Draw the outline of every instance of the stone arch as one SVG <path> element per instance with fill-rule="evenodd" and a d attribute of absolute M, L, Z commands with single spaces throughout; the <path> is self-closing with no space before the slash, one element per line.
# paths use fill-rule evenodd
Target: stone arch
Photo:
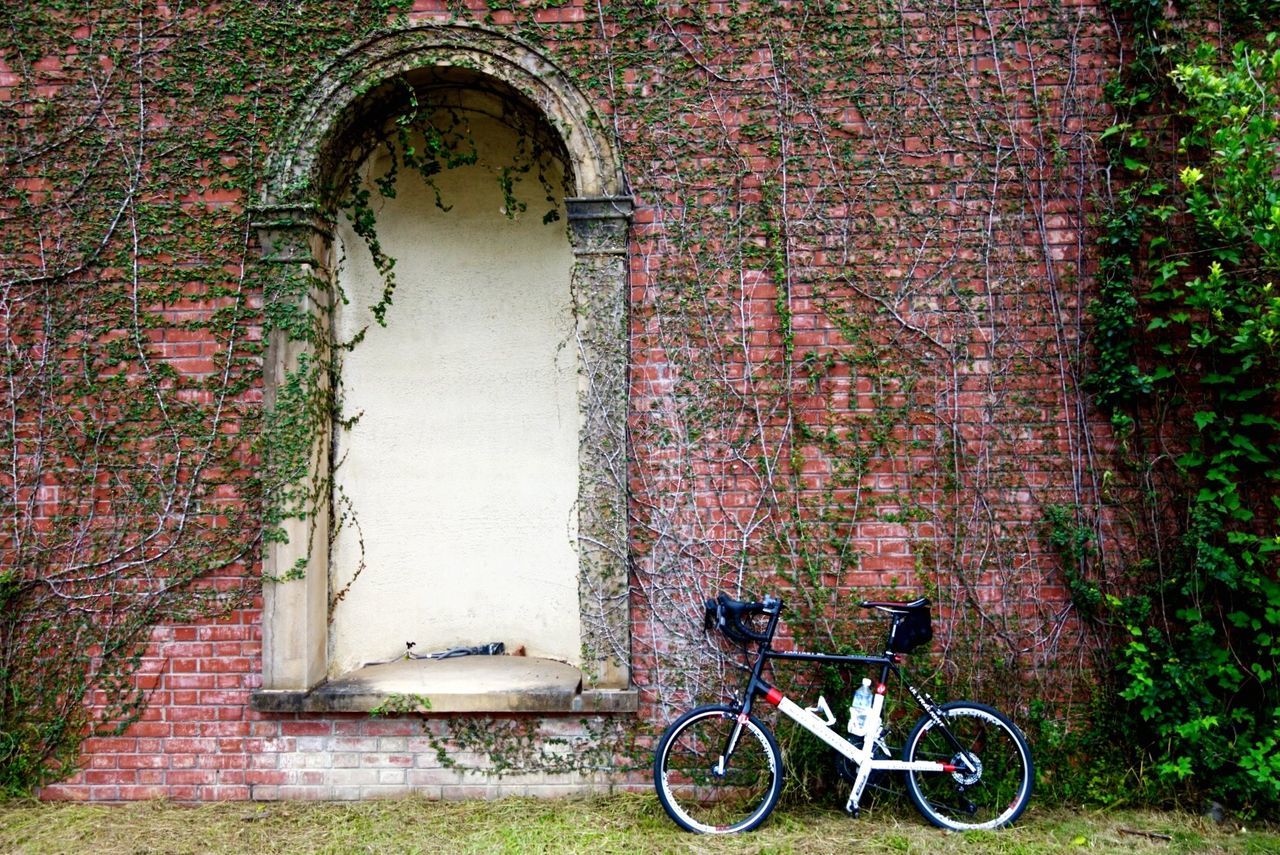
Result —
<path fill-rule="evenodd" d="M 632 211 L 615 145 L 587 99 L 552 61 L 522 41 L 477 26 L 429 25 L 378 33 L 337 57 L 301 93 L 272 150 L 260 203 L 251 211 L 269 276 L 317 284 L 295 300 L 323 326 L 331 305 L 331 256 L 335 224 L 334 188 L 370 122 L 385 122 L 397 80 L 447 79 L 457 86 L 483 85 L 536 111 L 557 139 L 571 177 L 566 205 L 574 261 L 570 285 L 578 346 L 580 435 L 577 513 L 580 613 L 583 631 L 582 681 L 574 697 L 538 701 L 530 708 L 576 710 L 634 707 L 634 692 L 629 691 L 630 645 L 626 549 L 627 233 Z M 327 511 L 319 506 L 307 516 L 286 521 L 287 540 L 264 545 L 263 566 L 265 583 L 263 618 L 263 686 L 254 703 L 263 710 L 359 708 L 324 699 L 328 613 Z M 264 388 L 267 408 L 274 406 L 276 391 L 301 361 L 314 358 L 321 343 L 274 330 L 268 333 Z M 308 488 L 324 481 L 328 438 L 317 436 Z M 523 708 L 505 695 L 498 708 Z"/>
<path fill-rule="evenodd" d="M 268 165 L 262 208 L 314 204 L 323 197 L 325 180 L 334 172 L 335 159 L 345 156 L 342 146 L 355 125 L 378 110 L 378 101 L 385 97 L 387 84 L 399 76 L 430 69 L 467 69 L 506 85 L 536 106 L 560 135 L 574 173 L 574 195 L 578 198 L 619 198 L 624 192 L 620 163 L 614 144 L 589 103 L 563 71 L 529 45 L 508 36 L 474 26 L 438 26 L 432 25 L 379 33 L 345 52 L 324 69 L 301 95 Z"/>

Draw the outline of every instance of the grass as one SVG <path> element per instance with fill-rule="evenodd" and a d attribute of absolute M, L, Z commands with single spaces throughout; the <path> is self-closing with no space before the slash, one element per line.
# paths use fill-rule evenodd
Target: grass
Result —
<path fill-rule="evenodd" d="M 120 805 L 0 804 L 0 851 L 19 853 L 215 853 L 219 852 L 572 853 L 643 855 L 647 853 L 986 853 L 1008 855 L 1075 852 L 1158 853 L 1232 853 L 1259 855 L 1280 853 L 1280 832 L 1228 823 L 1218 825 L 1188 814 L 1149 812 L 1073 812 L 1033 807 L 1015 827 L 994 833 L 949 834 L 928 826 L 917 816 L 887 808 L 865 812 L 855 821 L 836 811 L 781 806 L 759 831 L 730 838 L 699 837 L 679 831 L 666 817 L 653 796 L 619 795 L 594 799 L 553 801 L 516 798 L 485 802 L 431 802 L 415 799 L 353 803 L 225 803 L 185 806 L 159 802 Z"/>

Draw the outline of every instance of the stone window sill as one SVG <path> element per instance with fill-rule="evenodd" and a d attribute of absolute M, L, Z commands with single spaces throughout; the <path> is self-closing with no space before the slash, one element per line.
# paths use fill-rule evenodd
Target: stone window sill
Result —
<path fill-rule="evenodd" d="M 253 694 L 252 707 L 261 712 L 290 713 L 367 712 L 386 705 L 390 701 L 424 696 L 429 702 L 429 713 L 626 713 L 638 710 L 638 693 L 633 689 L 612 689 L 584 688 L 582 671 L 562 662 L 534 657 L 500 656 L 466 656 L 441 660 L 402 660 L 385 664 L 367 666 L 327 681 L 307 691 L 261 689 Z"/>

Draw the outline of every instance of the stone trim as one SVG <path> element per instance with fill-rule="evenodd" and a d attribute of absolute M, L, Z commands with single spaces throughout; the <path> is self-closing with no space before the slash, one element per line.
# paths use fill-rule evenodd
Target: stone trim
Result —
<path fill-rule="evenodd" d="M 310 264 L 318 267 L 323 265 L 333 234 L 334 222 L 332 214 L 313 204 L 265 205 L 252 207 L 250 225 L 258 235 L 262 262 L 284 264 Z"/>
<path fill-rule="evenodd" d="M 362 122 L 380 119 L 378 89 L 397 76 L 454 67 L 498 80 L 540 109 L 563 142 L 577 195 L 565 199 L 574 264 L 571 283 L 579 346 L 581 429 L 579 443 L 579 587 L 583 645 L 582 688 L 563 712 L 634 704 L 597 691 L 626 692 L 630 687 L 630 633 L 626 511 L 628 450 L 626 436 L 628 341 L 627 244 L 634 201 L 620 192 L 623 183 L 613 143 L 587 102 L 562 72 L 525 43 L 476 26 L 424 26 L 377 34 L 337 58 L 304 92 L 270 161 L 262 202 L 249 211 L 262 248 L 262 262 L 278 267 L 285 276 L 303 275 L 326 281 L 335 220 L 324 193 L 325 182 L 344 168 L 353 132 Z M 263 557 L 264 577 L 279 578 L 303 559 L 308 565 L 303 578 L 265 583 L 263 618 L 263 687 L 253 701 L 258 709 L 313 704 L 334 710 L 321 687 L 327 675 L 328 603 L 327 519 L 288 520 L 289 541 L 268 544 Z M 285 373 L 312 346 L 273 331 L 267 344 L 265 394 L 268 408 Z M 325 319 L 330 295 L 307 294 L 305 309 Z M 327 436 L 313 454 L 318 467 L 328 465 Z M 318 488 L 328 475 L 316 468 L 307 487 Z M 530 695 L 528 710 L 545 710 L 545 703 Z"/>
<path fill-rule="evenodd" d="M 265 206 L 312 202 L 322 197 L 326 179 L 335 174 L 363 117 L 377 112 L 377 103 L 388 81 L 426 69 L 465 69 L 502 82 L 519 93 L 543 113 L 564 143 L 574 171 L 574 193 L 581 197 L 623 195 L 620 161 L 609 133 L 566 73 L 528 43 L 505 34 L 472 25 L 422 25 L 379 32 L 336 57 L 313 81 L 302 94 L 267 166 L 268 179 L 263 198 Z"/>
<path fill-rule="evenodd" d="M 392 699 L 426 698 L 428 705 L 417 711 L 427 713 L 634 713 L 638 708 L 637 690 L 583 689 L 581 670 L 561 662 L 530 657 L 502 656 L 482 656 L 440 660 L 405 660 L 366 667 L 305 692 L 261 691 L 253 696 L 253 707 L 259 711 L 284 713 L 367 712 L 382 706 Z"/>
<path fill-rule="evenodd" d="M 580 416 L 578 517 L 580 600 L 585 672 L 593 685 L 618 689 L 630 686 L 630 642 L 627 509 L 628 447 L 626 431 L 629 352 L 629 328 L 626 251 L 633 204 L 629 197 L 566 198 L 575 263 L 571 283 L 579 350 L 579 404 Z"/>

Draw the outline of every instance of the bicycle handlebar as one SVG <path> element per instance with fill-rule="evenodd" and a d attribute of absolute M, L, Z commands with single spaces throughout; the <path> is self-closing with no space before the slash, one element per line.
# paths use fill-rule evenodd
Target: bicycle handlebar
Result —
<path fill-rule="evenodd" d="M 771 640 L 771 632 L 760 633 L 743 624 L 743 620 L 755 614 L 777 615 L 781 609 L 781 601 L 771 596 L 766 596 L 763 601 L 740 601 L 721 593 L 713 600 L 707 600 L 705 604 L 704 627 L 709 630 L 715 628 L 734 641 L 743 644 L 750 642 L 764 643 Z"/>
<path fill-rule="evenodd" d="M 746 645 L 751 643 L 764 644 L 771 642 L 776 623 L 775 619 L 783 607 L 780 600 L 767 594 L 762 601 L 741 601 L 721 593 L 713 600 L 705 600 L 704 626 L 706 630 L 716 629 L 737 644 Z M 923 597 L 910 602 L 860 601 L 861 607 L 879 610 L 888 614 L 892 620 L 887 646 L 890 651 L 906 653 L 929 642 L 933 638 L 928 599 Z M 755 614 L 769 615 L 771 619 L 767 630 L 759 633 L 744 622 Z"/>

